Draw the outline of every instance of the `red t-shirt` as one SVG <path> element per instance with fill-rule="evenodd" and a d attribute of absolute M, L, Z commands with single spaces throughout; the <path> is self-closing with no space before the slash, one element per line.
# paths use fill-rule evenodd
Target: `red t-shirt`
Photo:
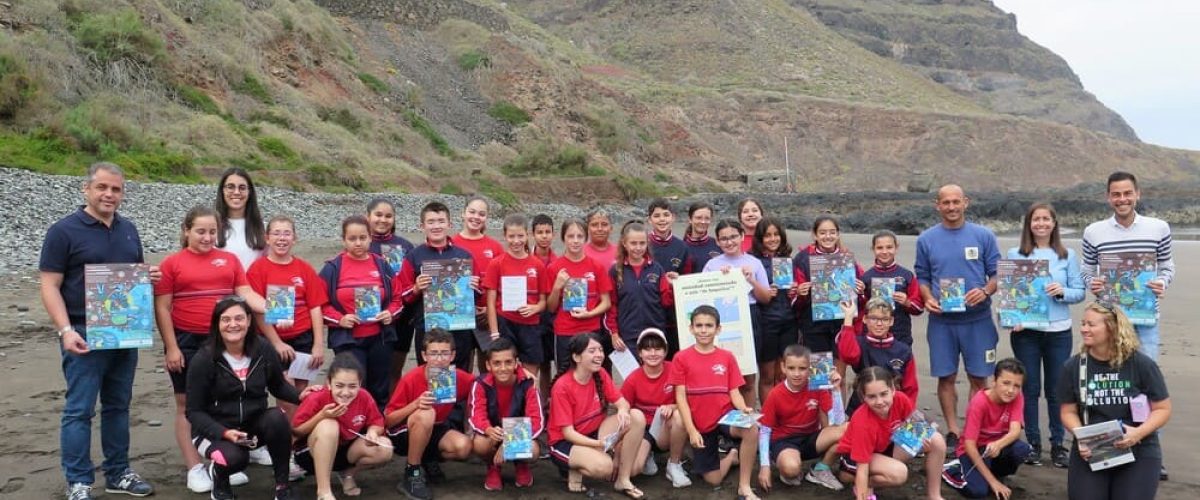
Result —
<path fill-rule="evenodd" d="M 761 424 L 771 428 L 771 440 L 774 441 L 793 436 L 812 434 L 820 431 L 820 414 L 829 412 L 832 407 L 832 399 L 829 390 L 809 390 L 807 384 L 798 391 L 793 391 L 785 381 L 776 385 L 770 392 L 763 405 Z"/>
<path fill-rule="evenodd" d="M 497 314 L 514 323 L 528 325 L 538 325 L 541 316 L 522 317 L 517 311 L 502 311 L 502 296 L 501 278 L 511 276 L 526 276 L 526 304 L 536 304 L 543 293 L 547 293 L 549 287 L 546 282 L 546 268 L 539 258 L 527 255 L 524 259 L 518 259 L 506 253 L 492 260 L 482 280 L 482 288 L 486 290 L 496 290 L 497 294 L 496 301 Z"/>
<path fill-rule="evenodd" d="M 566 426 L 573 426 L 576 432 L 586 435 L 596 432 L 599 428 L 605 417 L 594 381 L 590 379 L 582 384 L 576 381 L 572 372 L 568 372 L 557 379 L 551 390 L 551 413 L 549 423 L 549 444 L 552 445 L 564 439 L 563 430 Z M 607 372 L 600 371 L 604 396 L 608 403 L 613 404 L 622 398 Z"/>
<path fill-rule="evenodd" d="M 494 239 L 485 235 L 478 239 L 467 239 L 459 233 L 451 237 L 452 244 L 466 250 L 471 254 L 476 273 L 480 276 L 481 280 L 486 279 L 490 264 L 493 260 L 505 254 L 504 247 Z M 486 307 L 486 297 L 481 294 L 476 300 L 477 307 Z"/>
<path fill-rule="evenodd" d="M 428 391 L 428 382 L 424 365 L 410 371 L 403 376 L 397 385 L 385 409 L 385 413 L 391 413 L 404 407 Z M 455 389 L 457 401 L 466 401 L 469 396 L 474 378 L 468 373 L 460 369 L 456 369 L 456 385 Z M 435 423 L 441 423 L 446 421 L 456 403 L 443 403 L 433 405 L 435 413 Z M 406 423 L 401 423 L 398 428 L 406 428 Z"/>
<path fill-rule="evenodd" d="M 677 353 L 673 360 L 668 384 L 686 387 L 687 401 L 695 428 L 702 433 L 707 433 L 715 429 L 720 418 L 734 408 L 731 401 L 730 392 L 739 388 L 745 383 L 736 359 L 729 351 L 719 348 L 707 354 L 699 353 L 694 346 Z"/>
<path fill-rule="evenodd" d="M 172 295 L 171 318 L 175 330 L 196 334 L 208 335 L 214 307 L 222 298 L 234 294 L 237 287 L 248 286 L 246 275 L 237 257 L 232 253 L 217 249 L 201 254 L 185 249 L 168 256 L 160 265 L 162 276 L 154 288 L 155 296 Z"/>
<path fill-rule="evenodd" d="M 355 259 L 344 253 L 335 258 L 341 259 L 342 265 L 336 285 L 336 299 L 345 309 L 345 314 L 356 314 L 354 305 L 356 288 L 363 287 L 377 287 L 381 296 L 383 292 L 383 279 L 389 279 L 381 276 L 373 258 L 361 259 Z M 353 338 L 365 338 L 380 334 L 381 329 L 380 322 L 368 321 L 369 318 L 358 318 L 363 321 L 356 325 L 351 331 Z M 387 309 L 395 315 L 400 309 L 397 295 L 393 294 L 393 300 L 389 304 L 380 303 L 381 311 Z M 339 319 L 343 315 L 336 311 L 331 304 L 326 304 L 323 309 L 323 314 L 328 320 Z M 336 325 L 337 321 L 329 321 Z"/>
<path fill-rule="evenodd" d="M 985 390 L 976 393 L 969 403 L 962 435 L 954 454 L 959 455 L 965 453 L 966 441 L 975 440 L 978 447 L 983 447 L 1003 437 L 1009 432 L 1011 423 L 1016 422 L 1024 423 L 1023 415 L 1024 409 L 1023 393 L 1018 392 L 1015 399 L 1008 404 L 996 403 L 990 400 Z"/>
<path fill-rule="evenodd" d="M 552 286 L 555 281 L 560 270 L 566 270 L 570 278 L 584 278 L 587 282 L 587 293 L 586 308 L 590 310 L 598 306 L 601 294 L 608 294 L 612 292 L 612 283 L 606 268 L 601 267 L 597 262 L 586 256 L 577 263 L 564 256 L 554 261 L 546 270 L 547 282 Z M 554 334 L 561 336 L 572 336 L 578 334 L 599 331 L 601 327 L 601 316 L 585 319 L 575 319 L 562 306 L 561 296 L 554 322 Z"/>
<path fill-rule="evenodd" d="M 903 393 L 897 391 L 894 395 L 893 404 L 886 419 L 882 419 L 875 414 L 867 404 L 861 405 L 851 416 L 848 427 L 838 445 L 838 452 L 848 456 L 857 463 L 868 463 L 874 453 L 883 453 L 891 444 L 892 432 L 915 411 L 913 402 Z"/>
<path fill-rule="evenodd" d="M 547 249 L 547 255 L 543 256 L 536 254 L 536 246 L 530 253 L 541 261 L 544 265 L 548 266 L 552 262 L 558 257 L 552 248 Z"/>
<path fill-rule="evenodd" d="M 289 340 L 296 337 L 312 328 L 311 308 L 320 308 L 328 301 L 325 283 L 307 262 L 295 256 L 289 264 L 278 264 L 265 257 L 261 257 L 252 264 L 247 272 L 247 279 L 250 285 L 260 296 L 267 297 L 267 285 L 290 286 L 295 288 L 295 298 L 293 324 L 289 329 L 275 329 L 281 340 Z"/>
<path fill-rule="evenodd" d="M 339 426 L 339 443 L 345 443 L 350 442 L 357 438 L 354 432 L 365 434 L 367 428 L 372 426 L 385 427 L 384 417 L 380 412 L 374 399 L 365 389 L 360 389 L 354 399 L 348 406 L 346 412 L 337 418 Z M 331 391 L 327 386 L 309 394 L 300 404 L 293 417 L 293 428 L 297 427 L 311 419 L 322 411 L 325 406 L 335 402 Z M 296 441 L 296 447 L 301 448 L 307 448 L 307 441 L 302 438 Z"/>
<path fill-rule="evenodd" d="M 600 250 L 595 247 L 589 242 L 584 245 L 583 249 L 586 256 L 592 259 L 606 271 L 616 262 L 617 245 L 610 243 L 604 250 Z"/>
<path fill-rule="evenodd" d="M 668 382 L 670 376 L 672 363 L 668 361 L 663 361 L 663 372 L 656 378 L 650 378 L 645 372 L 643 367 L 639 367 L 625 379 L 621 388 L 621 393 L 632 408 L 639 410 L 643 413 L 648 426 L 653 420 L 658 408 L 663 405 L 675 404 L 674 386 Z"/>

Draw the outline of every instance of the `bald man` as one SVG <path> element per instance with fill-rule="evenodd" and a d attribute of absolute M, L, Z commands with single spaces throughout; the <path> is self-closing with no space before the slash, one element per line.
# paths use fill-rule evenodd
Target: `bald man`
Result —
<path fill-rule="evenodd" d="M 967 221 L 965 214 L 970 201 L 960 186 L 951 184 L 939 188 L 934 206 L 941 217 L 940 223 L 922 232 L 918 238 L 914 270 L 925 306 L 930 313 L 927 334 L 929 345 L 931 374 L 938 379 L 938 397 L 946 424 L 947 448 L 956 444 L 960 430 L 957 410 L 958 398 L 955 383 L 961 357 L 970 382 L 970 395 L 984 388 L 995 364 L 998 335 L 990 313 L 990 297 L 996 290 L 996 264 L 1000 257 L 997 239 L 990 229 Z M 958 310 L 942 307 L 942 284 L 956 284 L 962 282 L 965 308 Z"/>

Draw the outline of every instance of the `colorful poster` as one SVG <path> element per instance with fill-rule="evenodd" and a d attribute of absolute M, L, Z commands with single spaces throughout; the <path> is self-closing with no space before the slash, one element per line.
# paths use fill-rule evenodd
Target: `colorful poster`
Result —
<path fill-rule="evenodd" d="M 742 274 L 736 272 L 724 273 L 716 271 L 705 273 L 691 274 L 679 276 L 672 284 L 676 301 L 676 320 L 680 330 L 680 348 L 684 349 L 695 344 L 695 338 L 688 331 L 692 311 L 703 304 L 715 307 L 720 315 L 721 328 L 716 341 L 717 347 L 728 350 L 737 358 L 742 375 L 757 374 L 756 352 L 750 313 L 748 290 L 749 286 Z"/>
<path fill-rule="evenodd" d="M 266 304 L 265 321 L 269 324 L 274 325 L 285 321 L 294 322 L 295 299 L 295 286 L 268 285 L 266 289 Z"/>
<path fill-rule="evenodd" d="M 1001 327 L 1010 328 L 1017 327 L 1043 329 L 1050 326 L 1049 316 L 1050 300 L 1044 289 L 1051 281 L 1048 260 L 1038 259 L 1032 260 L 1002 259 L 997 262 L 997 292 L 994 299 L 998 312 Z"/>
<path fill-rule="evenodd" d="M 939 305 L 943 313 L 966 312 L 965 295 L 965 278 L 940 278 L 938 283 Z"/>
<path fill-rule="evenodd" d="M 832 352 L 817 352 L 810 354 L 810 367 L 809 390 L 822 390 L 833 389 L 834 385 L 831 380 L 833 374 L 835 370 L 834 358 Z"/>
<path fill-rule="evenodd" d="M 425 366 L 428 390 L 432 392 L 435 404 L 454 403 L 457 401 L 456 370 L 453 366 L 446 368 L 440 368 L 427 365 Z"/>
<path fill-rule="evenodd" d="M 745 413 L 737 409 L 733 409 L 726 413 L 718 422 L 719 425 L 727 425 L 731 427 L 742 428 L 747 429 L 751 427 L 762 417 L 761 413 Z"/>
<path fill-rule="evenodd" d="M 853 255 L 848 251 L 834 254 L 809 254 L 810 281 L 812 285 L 810 291 L 812 315 L 813 321 L 821 321 L 843 319 L 844 316 L 838 304 L 843 301 L 857 301 L 856 284 L 856 265 Z"/>
<path fill-rule="evenodd" d="M 87 264 L 85 268 L 84 278 L 85 283 L 86 339 L 90 349 L 102 350 L 107 349 L 148 348 L 153 346 L 155 333 L 153 290 L 149 274 L 150 266 L 142 264 Z"/>
<path fill-rule="evenodd" d="M 784 257 L 782 258 L 771 258 L 772 285 L 773 283 L 777 289 L 791 289 L 794 285 L 794 265 L 792 259 Z"/>
<path fill-rule="evenodd" d="M 889 277 L 885 278 L 871 278 L 871 298 L 879 298 L 885 301 L 894 309 L 895 305 L 894 294 L 896 291 L 898 279 L 894 277 Z"/>
<path fill-rule="evenodd" d="M 924 447 L 924 441 L 932 437 L 936 430 L 936 424 L 928 421 L 921 411 L 917 410 L 893 432 L 892 442 L 911 456 L 917 457 Z"/>
<path fill-rule="evenodd" d="M 1135 461 L 1135 457 L 1130 448 L 1119 448 L 1114 444 L 1124 438 L 1125 431 L 1120 420 L 1111 420 L 1090 425 L 1077 427 L 1073 432 L 1079 443 L 1087 447 L 1090 451 L 1090 457 L 1087 461 L 1091 471 L 1099 471 Z"/>
<path fill-rule="evenodd" d="M 504 417 L 501 422 L 504 431 L 503 454 L 503 460 L 508 461 L 533 459 L 533 452 L 532 426 L 530 417 Z"/>
<path fill-rule="evenodd" d="M 562 292 L 562 308 L 566 311 L 572 311 L 578 309 L 587 309 L 588 281 L 583 278 L 569 278 Z"/>
<path fill-rule="evenodd" d="M 1099 276 L 1105 279 L 1104 288 L 1099 296 L 1101 303 L 1119 306 L 1129 318 L 1131 323 L 1135 325 L 1149 326 L 1157 324 L 1157 298 L 1151 289 L 1147 286 L 1148 282 L 1157 278 L 1157 263 L 1155 254 L 1147 252 L 1122 252 L 1099 254 Z"/>
<path fill-rule="evenodd" d="M 385 259 L 393 276 L 399 274 L 406 253 L 404 247 L 400 245 L 386 244 L 381 244 L 380 247 L 381 256 Z"/>
<path fill-rule="evenodd" d="M 433 280 L 430 288 L 425 291 L 423 299 L 425 329 L 441 328 L 448 331 L 475 329 L 475 298 L 470 285 L 473 270 L 471 260 L 467 259 L 429 260 L 422 264 L 421 274 L 431 276 Z"/>
<path fill-rule="evenodd" d="M 374 321 L 381 311 L 381 294 L 380 287 L 376 286 L 364 286 L 354 288 L 355 314 L 359 320 L 365 322 Z"/>

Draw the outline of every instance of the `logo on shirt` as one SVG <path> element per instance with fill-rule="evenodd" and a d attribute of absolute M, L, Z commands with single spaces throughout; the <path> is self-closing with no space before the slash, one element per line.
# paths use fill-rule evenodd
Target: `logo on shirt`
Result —
<path fill-rule="evenodd" d="M 710 258 L 714 258 L 720 255 L 720 253 L 716 251 L 709 251 L 708 254 Z"/>
<path fill-rule="evenodd" d="M 493 258 L 494 254 L 494 252 L 490 249 L 484 249 L 483 253 L 483 257 L 484 256 L 489 259 Z"/>
<path fill-rule="evenodd" d="M 725 375 L 727 372 L 727 367 L 723 364 L 717 364 L 712 365 L 712 370 L 714 374 L 719 375 Z"/>
<path fill-rule="evenodd" d="M 674 392 L 674 386 L 670 384 L 665 384 L 663 387 L 663 392 L 666 393 L 670 393 Z"/>
<path fill-rule="evenodd" d="M 538 272 L 536 268 L 532 267 L 526 269 L 526 271 L 527 277 L 532 278 L 537 278 L 538 276 Z"/>
<path fill-rule="evenodd" d="M 591 281 L 595 281 L 596 277 L 594 272 L 589 271 L 585 273 L 584 272 L 583 278 L 586 280 Z"/>
<path fill-rule="evenodd" d="M 352 420 L 352 425 L 355 427 L 361 427 L 366 421 L 366 416 L 361 414 L 354 416 Z"/>
<path fill-rule="evenodd" d="M 646 279 L 648 283 L 658 283 L 660 278 L 660 276 L 656 273 L 649 273 L 646 275 Z"/>
<path fill-rule="evenodd" d="M 1009 410 L 1005 409 L 1001 414 L 999 419 L 1001 423 L 1005 424 L 1009 423 L 1011 419 L 1011 415 Z"/>
<path fill-rule="evenodd" d="M 304 286 L 304 282 L 303 278 L 298 276 L 295 276 L 291 278 L 291 283 L 295 286 Z"/>
<path fill-rule="evenodd" d="M 674 268 L 678 268 L 681 264 L 682 263 L 682 259 L 676 257 L 669 260 Z"/>
<path fill-rule="evenodd" d="M 806 403 L 806 408 L 809 410 L 816 410 L 819 408 L 819 404 L 817 400 L 818 399 L 812 398 L 814 399 L 809 399 Z"/>
<path fill-rule="evenodd" d="M 896 358 L 889 360 L 888 364 L 894 372 L 899 373 L 901 372 L 904 366 L 904 360 Z"/>
<path fill-rule="evenodd" d="M 377 270 L 374 270 L 370 271 L 370 276 L 373 278 L 379 278 L 380 276 L 379 272 Z"/>
<path fill-rule="evenodd" d="M 215 258 L 210 261 L 211 266 L 219 268 L 223 267 L 227 264 L 227 260 L 223 258 Z"/>

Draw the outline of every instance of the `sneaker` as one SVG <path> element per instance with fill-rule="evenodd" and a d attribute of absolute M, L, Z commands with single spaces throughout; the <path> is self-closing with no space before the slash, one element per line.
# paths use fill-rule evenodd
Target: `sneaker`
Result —
<path fill-rule="evenodd" d="M 293 482 L 300 481 L 304 479 L 307 473 L 308 472 L 297 464 L 293 455 L 289 461 L 289 472 L 288 481 Z"/>
<path fill-rule="evenodd" d="M 210 500 L 236 500 L 236 496 L 230 491 L 223 491 L 219 488 L 214 488 L 210 493 Z"/>
<path fill-rule="evenodd" d="M 74 483 L 69 485 L 66 491 L 66 500 L 92 500 L 91 492 L 92 486 L 84 483 Z"/>
<path fill-rule="evenodd" d="M 954 453 L 954 450 L 957 450 L 959 440 L 959 436 L 955 433 L 951 433 L 946 434 L 944 438 L 946 445 L 946 450 L 950 453 Z"/>
<path fill-rule="evenodd" d="M 265 446 L 249 450 L 249 462 L 255 464 L 266 466 L 272 466 L 273 464 L 271 457 L 267 448 Z"/>
<path fill-rule="evenodd" d="M 432 500 L 432 494 L 427 485 L 425 474 L 420 466 L 414 467 L 410 466 L 405 472 L 405 476 L 397 485 L 397 490 L 412 500 Z"/>
<path fill-rule="evenodd" d="M 1160 473 L 1159 480 L 1162 481 L 1168 481 L 1169 479 L 1169 475 L 1165 466 L 1166 465 L 1162 465 L 1160 468 Z"/>
<path fill-rule="evenodd" d="M 1040 446 L 1033 446 L 1030 453 L 1024 461 L 1024 464 L 1032 466 L 1038 466 L 1042 465 L 1042 450 Z"/>
<path fill-rule="evenodd" d="M 778 477 L 780 482 L 788 486 L 799 486 L 803 484 L 803 479 L 799 477 L 789 478 L 781 474 L 780 473 Z"/>
<path fill-rule="evenodd" d="M 500 466 L 498 465 L 492 464 L 487 466 L 484 488 L 488 491 L 500 491 L 502 488 L 502 480 Z"/>
<path fill-rule="evenodd" d="M 213 483 L 208 471 L 204 464 L 197 464 L 188 471 L 187 476 L 187 488 L 194 493 L 206 493 L 212 490 Z"/>
<path fill-rule="evenodd" d="M 230 475 L 230 482 L 231 486 L 241 486 L 245 485 L 249 483 L 249 479 L 247 475 L 243 472 L 238 472 Z"/>
<path fill-rule="evenodd" d="M 291 493 L 290 486 L 286 484 L 276 484 L 275 489 L 274 500 L 292 500 L 293 497 Z"/>
<path fill-rule="evenodd" d="M 803 479 L 809 482 L 820 485 L 834 491 L 841 491 L 845 486 L 839 481 L 830 468 L 824 467 L 818 468 L 813 466 Z"/>
<path fill-rule="evenodd" d="M 117 481 L 106 484 L 105 492 L 110 493 L 120 493 L 138 497 L 148 496 L 154 492 L 152 486 L 131 469 L 126 469 Z"/>
<path fill-rule="evenodd" d="M 647 456 L 641 475 L 652 476 L 658 473 L 658 467 L 656 463 L 652 454 Z"/>
<path fill-rule="evenodd" d="M 211 478 L 212 484 L 210 495 L 210 500 L 232 500 L 236 498 L 232 491 L 232 474 L 226 484 L 220 484 L 221 482 L 216 479 L 215 468 L 215 463 L 210 462 L 206 468 L 208 476 Z"/>
<path fill-rule="evenodd" d="M 1069 452 L 1064 446 L 1053 446 L 1051 449 L 1051 459 L 1054 466 L 1060 468 L 1067 468 L 1070 461 Z"/>
<path fill-rule="evenodd" d="M 960 463 L 949 463 L 944 466 L 941 476 L 944 482 L 951 487 L 957 490 L 961 490 L 966 486 L 966 482 L 962 477 Z"/>
<path fill-rule="evenodd" d="M 530 468 L 530 464 L 526 462 L 516 462 L 515 467 L 516 478 L 515 481 L 516 487 L 521 488 L 527 488 L 533 486 L 534 478 Z"/>
<path fill-rule="evenodd" d="M 440 484 L 446 479 L 446 475 L 441 468 L 439 462 L 434 461 L 423 464 L 426 475 L 426 480 L 431 484 Z"/>
<path fill-rule="evenodd" d="M 730 439 L 722 435 L 720 435 L 718 439 L 718 451 L 720 455 L 724 455 L 730 452 L 735 447 L 735 443 Z"/>
<path fill-rule="evenodd" d="M 684 470 L 681 463 L 672 462 L 668 461 L 665 472 L 666 477 L 670 480 L 674 488 L 683 488 L 691 486 L 692 482 L 689 477 L 688 473 Z"/>

